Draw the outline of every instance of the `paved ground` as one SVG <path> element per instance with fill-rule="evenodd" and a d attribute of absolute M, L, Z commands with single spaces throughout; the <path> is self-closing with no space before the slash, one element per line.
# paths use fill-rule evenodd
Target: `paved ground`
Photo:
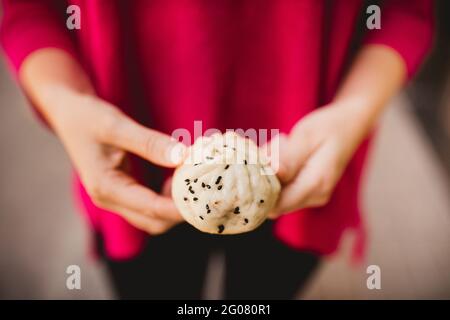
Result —
<path fill-rule="evenodd" d="M 400 97 L 394 101 L 383 119 L 370 166 L 364 198 L 371 239 L 367 264 L 380 265 L 382 274 L 382 290 L 367 290 L 365 267 L 353 268 L 345 261 L 352 238 L 351 234 L 346 236 L 340 252 L 326 262 L 313 279 L 305 292 L 298 294 L 303 298 L 361 298 L 450 298 L 450 207 L 448 182 L 428 142 L 409 110 L 408 101 Z M 114 298 L 101 265 L 85 257 L 86 230 L 83 222 L 73 209 L 69 191 L 70 165 L 61 147 L 54 137 L 40 127 L 29 112 L 24 99 L 7 74 L 4 64 L 0 64 L 0 216 L 0 298 Z M 208 279 L 212 279 L 206 287 L 206 296 L 212 298 L 220 297 L 219 277 L 223 272 L 218 255 L 213 261 Z M 68 291 L 65 286 L 66 267 L 71 264 L 81 265 L 82 271 L 82 290 Z"/>

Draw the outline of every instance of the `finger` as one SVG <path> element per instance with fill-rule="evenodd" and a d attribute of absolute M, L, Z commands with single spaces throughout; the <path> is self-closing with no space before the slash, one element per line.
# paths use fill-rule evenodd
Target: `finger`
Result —
<path fill-rule="evenodd" d="M 271 212 L 267 215 L 268 219 L 273 220 L 279 217 L 280 216 L 280 212 L 272 211 L 274 212 Z"/>
<path fill-rule="evenodd" d="M 138 213 L 125 209 L 119 209 L 118 211 L 120 215 L 130 223 L 130 224 L 139 229 L 148 232 L 149 234 L 156 235 L 161 234 L 167 231 L 177 223 L 175 222 L 164 221 L 159 219 L 153 219 Z"/>
<path fill-rule="evenodd" d="M 111 170 L 102 177 L 100 197 L 104 202 L 139 213 L 150 218 L 159 219 L 178 222 L 183 220 L 171 198 L 161 196 L 149 189 L 141 185 L 132 178 L 123 172 L 116 170 Z"/>
<path fill-rule="evenodd" d="M 330 147 L 322 147 L 310 157 L 295 179 L 289 184 L 284 187 L 275 210 L 276 213 L 284 213 L 289 212 L 306 207 L 320 205 L 327 200 L 332 188 L 335 184 L 336 180 L 335 176 L 336 172 L 335 168 L 329 164 L 334 163 L 335 151 Z"/>
<path fill-rule="evenodd" d="M 148 233 L 154 235 L 160 234 L 166 231 L 181 221 L 174 221 L 164 220 L 156 218 L 152 218 L 141 213 L 135 212 L 129 209 L 124 207 L 117 203 L 112 202 L 104 205 L 103 207 L 107 210 L 119 215 L 125 219 L 129 223 L 135 227 Z"/>
<path fill-rule="evenodd" d="M 281 193 L 277 204 L 273 211 L 270 215 L 270 217 L 277 217 L 277 215 L 291 212 L 297 209 L 302 208 L 309 195 L 312 191 L 315 185 L 304 182 L 300 183 L 297 179 L 291 183 L 284 187 Z"/>
<path fill-rule="evenodd" d="M 298 172 L 307 160 L 312 151 L 312 145 L 308 141 L 294 138 L 284 135 L 280 135 L 278 142 L 278 158 L 276 155 L 271 157 L 272 162 L 276 160 L 275 167 L 273 163 L 270 163 L 277 174 L 277 176 L 282 184 L 287 184 L 293 180 L 297 176 Z M 271 146 L 272 152 L 277 149 Z"/>
<path fill-rule="evenodd" d="M 129 223 L 135 227 L 139 229 L 147 232 L 151 234 L 158 234 L 162 233 L 168 229 L 177 222 L 152 218 L 141 213 L 138 213 L 126 208 L 115 202 L 104 202 L 97 205 L 102 208 L 118 215 L 122 217 Z"/>
<path fill-rule="evenodd" d="M 311 155 L 316 151 L 316 147 L 312 141 L 309 141 L 307 136 L 296 135 L 294 136 L 289 136 L 287 143 L 285 146 L 286 150 L 286 155 L 284 165 L 287 167 L 286 174 L 284 177 L 285 181 L 291 181 L 296 177 L 298 173 L 308 160 Z"/>
<path fill-rule="evenodd" d="M 270 153 L 270 164 L 272 168 L 277 175 L 281 182 L 285 182 L 288 174 L 288 167 L 286 164 L 288 161 L 288 138 L 286 134 L 281 133 L 281 134 L 277 136 L 269 142 L 267 149 Z"/>
<path fill-rule="evenodd" d="M 154 130 L 145 127 L 124 115 L 120 114 L 116 114 L 103 124 L 100 135 L 102 142 L 112 145 L 133 153 L 155 164 L 167 167 L 172 167 L 176 166 L 182 162 L 185 156 L 186 151 L 186 147 L 169 136 Z"/>

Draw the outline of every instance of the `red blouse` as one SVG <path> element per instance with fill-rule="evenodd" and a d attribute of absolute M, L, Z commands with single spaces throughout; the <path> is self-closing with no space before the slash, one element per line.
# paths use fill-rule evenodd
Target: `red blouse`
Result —
<path fill-rule="evenodd" d="M 99 96 L 111 102 L 142 123 L 169 134 L 176 128 L 185 128 L 193 132 L 193 120 L 203 120 L 203 128 L 279 129 L 286 133 L 302 117 L 332 99 L 350 57 L 350 47 L 359 16 L 368 17 L 360 0 L 248 0 L 244 1 L 218 0 L 213 1 L 191 0 L 141 0 L 130 2 L 107 0 L 86 0 L 68 1 L 81 7 L 81 30 L 67 30 L 64 18 L 65 8 L 60 1 L 23 1 L 3 0 L 4 12 L 1 29 L 1 43 L 16 72 L 28 54 L 41 48 L 56 47 L 66 51 L 78 59 L 91 77 Z M 337 247 L 343 231 L 352 227 L 359 235 L 355 253 L 362 254 L 364 231 L 359 205 L 361 173 L 368 146 L 366 140 L 357 151 L 339 183 L 329 203 L 322 208 L 306 209 L 282 216 L 275 223 L 274 231 L 277 237 L 291 247 L 323 254 L 332 253 Z M 413 75 L 432 43 L 433 9 L 431 0 L 390 0 L 381 7 L 381 30 L 362 30 L 364 43 L 380 44 L 394 48 L 404 60 L 409 76 Z M 134 228 L 119 216 L 96 207 L 91 201 L 75 174 L 75 192 L 94 229 L 103 235 L 106 250 L 113 259 L 126 259 L 140 252 L 147 237 L 145 233 Z M 136 160 L 136 176 L 157 190 L 161 184 L 161 169 Z"/>

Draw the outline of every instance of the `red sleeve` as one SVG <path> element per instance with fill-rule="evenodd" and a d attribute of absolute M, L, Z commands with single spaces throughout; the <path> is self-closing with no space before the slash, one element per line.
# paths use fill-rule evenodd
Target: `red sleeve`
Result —
<path fill-rule="evenodd" d="M 1 0 L 3 7 L 3 15 L 0 27 L 0 42 L 15 71 L 17 72 L 25 58 L 31 53 L 36 50 L 49 47 L 58 48 L 64 50 L 74 56 L 76 56 L 74 46 L 64 19 L 65 10 L 64 1 L 50 0 Z"/>
<path fill-rule="evenodd" d="M 65 23 L 64 15 L 65 13 L 65 1 L 49 0 L 0 0 L 3 6 L 3 15 L 0 26 L 0 43 L 12 67 L 12 70 L 16 76 L 22 63 L 29 54 L 41 48 L 57 48 L 65 51 L 70 54 L 75 58 L 77 56 L 73 42 Z M 32 109 L 40 120 L 48 127 L 48 123 L 30 100 Z"/>
<path fill-rule="evenodd" d="M 381 7 L 381 29 L 368 30 L 365 40 L 365 44 L 380 44 L 388 46 L 392 48 L 398 52 L 405 62 L 409 78 L 411 78 L 417 70 L 421 63 L 432 46 L 433 41 L 434 19 L 434 0 L 386 0 Z"/>

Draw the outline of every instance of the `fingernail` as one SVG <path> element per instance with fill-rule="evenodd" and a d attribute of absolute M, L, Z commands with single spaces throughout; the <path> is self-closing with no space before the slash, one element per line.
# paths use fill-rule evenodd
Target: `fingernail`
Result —
<path fill-rule="evenodd" d="M 172 163 L 176 165 L 181 164 L 182 161 L 184 160 L 186 152 L 186 147 L 184 144 L 180 143 L 176 143 L 169 151 L 168 160 Z"/>

